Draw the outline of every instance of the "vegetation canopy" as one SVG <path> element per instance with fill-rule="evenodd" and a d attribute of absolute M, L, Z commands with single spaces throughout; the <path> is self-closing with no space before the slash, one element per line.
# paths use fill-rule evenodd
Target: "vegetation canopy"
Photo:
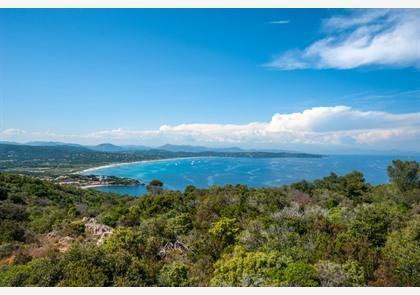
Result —
<path fill-rule="evenodd" d="M 83 190 L 71 185 L 61 185 L 32 177 L 0 172 L 0 286 L 420 286 L 420 169 L 417 161 L 394 161 L 388 169 L 391 183 L 377 186 L 369 185 L 359 171 L 340 176 L 333 173 L 326 177 L 312 182 L 303 181 L 286 186 L 271 188 L 251 188 L 244 185 L 212 186 L 204 190 L 189 186 L 182 192 L 163 190 L 164 184 L 157 180 L 150 182 L 146 195 L 136 198 L 91 190 Z"/>

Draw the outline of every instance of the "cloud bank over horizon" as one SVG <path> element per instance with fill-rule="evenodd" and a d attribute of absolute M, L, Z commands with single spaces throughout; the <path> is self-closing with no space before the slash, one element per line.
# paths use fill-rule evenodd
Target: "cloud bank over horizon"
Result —
<path fill-rule="evenodd" d="M 395 149 L 420 152 L 420 112 L 406 113 L 394 113 L 374 111 L 362 111 L 346 106 L 315 107 L 294 113 L 275 113 L 269 122 L 251 122 L 247 124 L 198 124 L 163 125 L 154 130 L 130 130 L 119 128 L 82 134 L 59 134 L 52 132 L 34 132 L 11 128 L 0 131 L 0 141 L 62 141 L 89 144 L 108 142 L 119 144 L 134 144 L 157 145 L 166 143 L 217 146 L 228 146 L 235 145 L 244 147 L 265 148 L 291 148 L 311 151 L 346 148 L 351 149 L 376 149 L 380 150 Z"/>
<path fill-rule="evenodd" d="M 322 28 L 325 36 L 303 49 L 292 49 L 278 56 L 265 66 L 281 70 L 318 69 L 351 69 L 371 66 L 396 68 L 409 67 L 420 68 L 420 9 L 409 9 L 405 10 L 399 9 L 356 9 L 347 14 L 333 16 L 323 21 Z"/>

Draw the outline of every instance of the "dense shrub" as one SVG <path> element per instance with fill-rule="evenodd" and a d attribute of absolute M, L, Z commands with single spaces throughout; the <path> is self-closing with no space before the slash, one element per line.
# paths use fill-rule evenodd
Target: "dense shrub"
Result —
<path fill-rule="evenodd" d="M 159 189 L 138 198 L 132 198 L 90 190 L 81 190 L 71 186 L 61 186 L 29 177 L 0 172 L 0 286 L 420 286 L 420 204 L 419 167 L 417 162 L 394 161 L 388 170 L 392 183 L 378 186 L 368 184 L 361 173 L 355 172 L 342 176 L 333 173 L 322 179 L 311 182 L 304 181 L 276 188 L 252 188 L 242 185 L 213 186 L 207 189 L 187 187 L 184 192 L 164 190 L 160 182 L 152 182 Z M 85 228 L 84 217 L 94 218 L 98 222 L 113 227 L 113 234 L 101 238 Z"/>

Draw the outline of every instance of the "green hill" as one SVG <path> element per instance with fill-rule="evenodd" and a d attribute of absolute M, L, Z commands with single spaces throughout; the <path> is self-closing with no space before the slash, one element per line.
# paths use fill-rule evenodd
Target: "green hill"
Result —
<path fill-rule="evenodd" d="M 334 174 L 313 182 L 302 181 L 289 186 L 256 189 L 241 185 L 199 189 L 189 186 L 183 191 L 155 191 L 139 198 L 132 198 L 90 190 L 83 190 L 13 174 L 0 173 L 0 286 L 327 286 L 420 286 L 420 163 L 395 161 L 388 171 L 393 183 L 374 187 L 365 182 L 362 173 L 354 172 L 341 177 Z"/>

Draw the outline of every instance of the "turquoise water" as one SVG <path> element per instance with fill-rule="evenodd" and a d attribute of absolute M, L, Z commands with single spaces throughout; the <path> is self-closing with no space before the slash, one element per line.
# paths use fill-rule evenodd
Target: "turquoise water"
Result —
<path fill-rule="evenodd" d="M 373 184 L 388 183 L 386 169 L 393 159 L 414 159 L 419 161 L 420 157 L 396 156 L 335 155 L 321 158 L 268 158 L 262 159 L 240 158 L 193 158 L 162 160 L 103 168 L 88 172 L 85 174 L 109 175 L 139 179 L 144 182 L 148 182 L 153 179 L 158 179 L 164 182 L 166 189 L 182 190 L 188 185 L 204 188 L 213 185 L 235 184 L 239 183 L 254 187 L 273 186 L 278 186 L 295 182 L 304 179 L 309 181 L 323 177 L 332 172 L 343 175 L 354 170 L 362 171 L 367 181 Z M 97 190 L 137 196 L 145 192 L 145 187 L 101 187 Z"/>

